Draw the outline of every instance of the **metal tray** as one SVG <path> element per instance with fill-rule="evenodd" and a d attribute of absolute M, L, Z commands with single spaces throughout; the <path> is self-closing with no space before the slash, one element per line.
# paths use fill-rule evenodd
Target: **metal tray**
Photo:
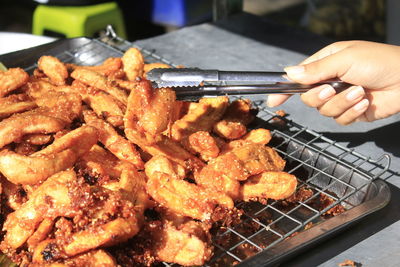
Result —
<path fill-rule="evenodd" d="M 252 127 L 256 128 L 261 127 L 271 129 L 273 136 L 272 146 L 287 160 L 286 172 L 295 174 L 299 179 L 299 187 L 304 186 L 313 190 L 312 197 L 285 208 L 279 200 L 262 204 L 255 203 L 251 204 L 240 203 L 239 207 L 245 211 L 242 224 L 225 228 L 217 232 L 213 241 L 215 248 L 214 256 L 206 266 L 224 266 L 236 264 L 240 266 L 273 266 L 322 241 L 336 234 L 372 213 L 384 207 L 390 200 L 390 191 L 388 185 L 379 178 L 388 170 L 390 163 L 390 156 L 384 155 L 374 160 L 340 145 L 316 132 L 294 122 L 288 118 L 279 116 L 268 110 L 262 101 L 254 101 L 255 106 L 259 109 L 257 119 Z M 59 40 L 52 43 L 0 56 L 0 60 L 8 67 L 21 67 L 31 72 L 36 66 L 37 59 L 42 55 L 53 55 L 63 61 L 84 65 L 94 65 L 99 64 L 108 57 L 120 57 L 127 48 L 135 45 L 116 36 L 111 30 L 103 39 L 80 38 Z M 172 62 L 167 61 L 152 51 L 139 47 L 147 62 L 162 62 L 175 66 Z M 333 202 L 320 211 L 311 204 L 323 194 L 331 198 Z M 326 212 L 338 204 L 342 205 L 347 211 L 334 217 L 326 216 Z M 311 222 L 314 226 L 306 230 Z M 165 262 L 165 266 L 173 266 Z"/>

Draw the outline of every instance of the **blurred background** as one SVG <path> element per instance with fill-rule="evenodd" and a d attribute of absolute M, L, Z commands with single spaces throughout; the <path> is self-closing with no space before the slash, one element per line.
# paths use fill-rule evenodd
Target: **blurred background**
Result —
<path fill-rule="evenodd" d="M 392 29 L 397 27 L 398 2 L 394 0 L 252 0 L 161 0 L 132 1 L 120 0 L 116 1 L 122 12 L 126 31 L 126 38 L 131 41 L 155 36 L 187 26 L 214 20 L 218 20 L 242 11 L 254 14 L 276 23 L 280 23 L 321 35 L 336 40 L 359 39 L 396 43 L 397 39 Z M 32 33 L 33 15 L 36 7 L 41 3 L 63 5 L 67 4 L 76 5 L 92 2 L 98 3 L 105 1 L 53 0 L 9 0 L 0 0 L 0 32 Z M 44 35 L 63 37 L 60 33 L 46 31 Z"/>

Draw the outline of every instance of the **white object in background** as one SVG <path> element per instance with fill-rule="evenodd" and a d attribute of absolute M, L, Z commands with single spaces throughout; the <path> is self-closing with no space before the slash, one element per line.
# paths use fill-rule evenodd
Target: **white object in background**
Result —
<path fill-rule="evenodd" d="M 0 32 L 0 55 L 20 50 L 40 45 L 54 41 L 56 38 L 22 33 L 6 32 Z"/>

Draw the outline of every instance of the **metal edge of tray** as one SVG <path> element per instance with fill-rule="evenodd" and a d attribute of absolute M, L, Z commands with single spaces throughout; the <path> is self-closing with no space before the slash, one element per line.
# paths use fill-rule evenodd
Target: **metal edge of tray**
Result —
<path fill-rule="evenodd" d="M 292 257 L 301 252 L 314 246 L 330 237 L 330 236 L 335 235 L 353 225 L 365 217 L 385 207 L 389 202 L 391 198 L 391 192 L 389 187 L 386 182 L 380 179 L 377 179 L 369 185 L 378 187 L 376 195 L 357 206 L 341 214 L 328 219 L 314 226 L 307 230 L 303 231 L 287 240 L 283 241 L 276 245 L 249 258 L 236 266 L 274 266 Z"/>
<path fill-rule="evenodd" d="M 76 37 L 78 38 L 64 39 L 59 39 L 49 43 L 25 49 L 12 52 L 6 54 L 0 55 L 0 61 L 8 68 L 14 68 L 18 67 L 24 69 L 36 63 L 40 56 L 45 55 L 55 55 L 60 53 L 66 50 L 77 48 L 88 43 L 92 41 L 92 38 L 82 37 Z"/>

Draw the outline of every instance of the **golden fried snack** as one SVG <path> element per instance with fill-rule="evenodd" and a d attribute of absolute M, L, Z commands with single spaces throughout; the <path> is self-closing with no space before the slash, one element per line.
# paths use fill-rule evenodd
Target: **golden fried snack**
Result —
<path fill-rule="evenodd" d="M 106 150 L 98 145 L 94 145 L 90 150 L 79 159 L 77 163 L 77 167 L 81 170 L 92 175 L 94 177 L 108 177 L 116 179 L 119 179 L 122 173 L 121 164 L 120 166 L 121 161 L 117 158 L 110 152 Z"/>
<path fill-rule="evenodd" d="M 228 107 L 221 121 L 215 123 L 213 127 L 213 131 L 223 138 L 231 140 L 239 138 L 246 134 L 247 130 L 247 125 L 255 118 L 251 113 L 251 102 L 248 100 L 240 99 L 231 103 Z"/>
<path fill-rule="evenodd" d="M 245 201 L 255 200 L 262 199 L 270 199 L 279 200 L 284 199 L 291 196 L 295 192 L 297 184 L 297 180 L 295 176 L 285 172 L 278 172 L 268 171 L 257 175 L 253 176 L 246 181 L 242 186 L 240 192 L 240 197 Z"/>
<path fill-rule="evenodd" d="M 127 111 L 124 118 L 125 126 L 125 135 L 129 140 L 140 147 L 144 151 L 154 156 L 158 155 L 162 155 L 189 169 L 197 169 L 203 166 L 203 163 L 197 158 L 181 147 L 181 145 L 168 137 L 161 134 L 168 126 L 173 108 L 175 99 L 175 94 L 169 89 L 152 90 L 148 81 L 141 81 L 138 92 L 132 91 L 129 97 Z M 166 100 L 166 103 L 161 102 Z"/>
<path fill-rule="evenodd" d="M 55 154 L 64 150 L 70 149 L 75 152 L 78 158 L 83 155 L 88 151 L 89 151 L 92 146 L 97 143 L 98 138 L 98 134 L 97 130 L 93 127 L 85 125 L 72 131 L 57 139 L 50 145 L 38 152 L 32 155 L 35 156 L 42 156 L 46 155 Z"/>
<path fill-rule="evenodd" d="M 109 76 L 112 75 L 117 72 L 122 68 L 122 62 L 121 58 L 116 58 L 110 57 L 105 60 L 102 64 L 103 65 L 93 66 L 81 66 L 73 64 L 66 64 L 67 68 L 72 71 L 76 70 L 77 69 L 85 69 L 97 72 L 98 73 L 105 76 Z"/>
<path fill-rule="evenodd" d="M 194 105 L 190 105 L 189 109 L 187 114 L 180 119 L 174 122 L 172 126 L 171 132 L 173 140 L 179 141 L 183 140 L 189 136 L 189 135 L 198 131 L 210 131 L 215 123 L 220 120 L 224 113 L 228 105 L 228 97 L 222 96 L 223 97 L 210 98 L 206 98 L 200 99 L 199 103 Z"/>
<path fill-rule="evenodd" d="M 2 72 L 0 72 L 0 97 L 2 97 L 15 90 L 21 87 L 27 83 L 29 79 L 29 75 L 23 70 L 20 68 L 11 68 L 6 71 Z"/>
<path fill-rule="evenodd" d="M 153 156 L 164 156 L 180 165 L 185 167 L 185 169 L 190 170 L 196 171 L 200 169 L 204 166 L 203 162 L 192 154 L 185 150 L 179 143 L 164 135 L 158 136 L 157 140 L 152 140 L 153 143 L 149 142 L 147 138 L 142 134 L 136 130 L 131 128 L 125 128 L 125 134 L 129 140 L 140 147 L 144 151 L 148 153 Z"/>
<path fill-rule="evenodd" d="M 54 220 L 49 218 L 45 218 L 39 225 L 35 231 L 29 238 L 27 241 L 27 243 L 28 247 L 32 249 L 36 247 L 40 242 L 46 239 L 48 235 L 51 231 L 54 225 Z"/>
<path fill-rule="evenodd" d="M 87 152 L 93 145 L 97 143 L 98 137 L 96 129 L 89 126 L 83 126 L 55 140 L 55 142 L 42 150 L 34 153 L 29 156 L 20 155 L 12 151 L 5 149 L 0 152 L 0 171 L 8 180 L 16 184 L 35 184 L 58 172 L 73 166 L 77 159 Z"/>
<path fill-rule="evenodd" d="M 69 214 L 67 213 L 62 216 L 69 217 L 72 215 L 77 229 L 70 228 L 55 234 L 57 239 L 42 241 L 37 247 L 46 249 L 47 248 L 51 249 L 52 255 L 52 259 L 57 260 L 77 255 L 99 247 L 105 247 L 114 245 L 118 243 L 123 242 L 135 235 L 139 230 L 140 225 L 137 218 L 137 213 L 136 209 L 129 200 L 125 199 L 119 192 L 113 192 L 104 188 L 94 186 L 81 189 L 77 183 L 77 187 L 71 186 L 69 187 L 71 199 L 71 208 L 83 209 L 83 213 Z M 46 257 L 46 253 L 35 253 L 37 256 L 35 260 L 40 263 Z M 97 196 L 101 196 L 100 200 Z M 45 245 L 40 245 L 45 242 Z"/>
<path fill-rule="evenodd" d="M 140 169 L 143 169 L 144 165 L 139 153 L 131 142 L 127 140 L 118 134 L 116 130 L 109 124 L 103 120 L 97 117 L 97 115 L 92 111 L 88 110 L 84 110 L 83 113 L 84 119 L 87 124 L 96 128 L 98 132 L 99 136 L 99 141 L 109 150 L 117 157 L 122 160 L 126 160 L 130 162 Z"/>
<path fill-rule="evenodd" d="M 264 171 L 282 171 L 285 166 L 285 162 L 273 148 L 260 144 L 250 144 L 232 150 L 232 152 L 241 162 L 246 170 L 250 175 L 254 175 L 260 173 Z"/>
<path fill-rule="evenodd" d="M 188 139 L 187 145 L 189 146 L 189 150 L 200 154 L 200 156 L 203 160 L 207 160 L 212 158 L 216 158 L 219 154 L 220 150 L 216 141 L 213 136 L 211 136 L 209 132 L 202 131 L 198 131 L 190 135 Z"/>
<path fill-rule="evenodd" d="M 111 221 L 110 222 L 75 233 L 71 237 L 71 241 L 67 244 L 62 247 L 62 251 L 68 256 L 74 256 L 81 253 L 88 251 L 94 248 L 111 246 L 125 241 L 137 234 L 139 230 L 139 224 L 135 215 L 133 214 L 126 218 L 118 218 Z"/>
<path fill-rule="evenodd" d="M 30 77 L 29 81 L 22 87 L 23 92 L 31 98 L 36 99 L 41 97 L 45 94 L 50 91 L 57 91 L 58 86 L 55 85 L 43 79 L 39 79 L 34 77 Z"/>
<path fill-rule="evenodd" d="M 163 219 L 161 227 L 152 230 L 152 236 L 154 244 L 153 252 L 158 260 L 168 262 L 179 264 L 183 266 L 204 265 L 211 257 L 213 253 L 213 248 L 210 241 L 209 227 L 205 227 L 204 223 L 188 219 L 184 219 L 183 221 L 176 222 Z"/>
<path fill-rule="evenodd" d="M 34 110 L 14 115 L 0 122 L 0 149 L 6 145 L 21 139 L 24 135 L 31 134 L 41 133 L 45 134 L 52 133 L 62 130 L 67 124 L 65 121 L 50 115 L 48 115 L 48 109 L 36 109 Z"/>
<path fill-rule="evenodd" d="M 221 154 L 223 154 L 232 151 L 233 149 L 241 147 L 246 145 L 255 144 L 265 145 L 268 144 L 272 137 L 272 136 L 269 130 L 261 128 L 253 130 L 252 130 L 245 135 L 241 138 L 236 140 L 233 140 L 228 143 L 222 144 Z"/>
<path fill-rule="evenodd" d="M 249 132 L 244 136 L 241 139 L 245 141 L 249 141 L 253 143 L 258 144 L 265 145 L 269 143 L 269 142 L 272 138 L 271 132 L 269 130 L 261 128 L 252 130 Z"/>
<path fill-rule="evenodd" d="M 36 103 L 34 101 L 30 100 L 28 96 L 24 94 L 18 94 L 14 95 L 10 95 L 10 96 L 4 98 L 0 98 L 0 119 L 2 119 L 10 116 L 14 114 L 23 112 L 37 107 Z"/>
<path fill-rule="evenodd" d="M 122 191 L 127 199 L 131 201 L 134 207 L 137 212 L 136 214 L 139 221 L 143 219 L 144 210 L 152 205 L 147 194 L 145 190 L 146 181 L 147 177 L 141 172 L 139 173 L 133 165 L 127 162 L 119 161 L 116 167 L 121 170 L 121 174 L 118 181 L 112 181 L 108 183 L 101 185 L 104 187 L 113 191 Z"/>
<path fill-rule="evenodd" d="M 112 82 L 119 87 L 124 89 L 128 91 L 136 90 L 136 89 L 139 84 L 139 82 L 137 81 L 128 81 L 120 79 L 113 79 Z"/>
<path fill-rule="evenodd" d="M 97 250 L 90 251 L 74 257 L 64 260 L 63 263 L 56 262 L 52 262 L 52 255 L 57 253 L 51 246 L 53 240 L 47 240 L 39 244 L 41 245 L 35 248 L 32 261 L 34 262 L 30 264 L 29 263 L 28 267 L 79 267 L 83 266 L 88 267 L 99 267 L 97 266 L 105 267 L 115 267 L 119 266 L 115 261 L 115 259 L 107 252 L 101 249 Z M 47 255 L 46 259 L 43 259 L 43 255 Z"/>
<path fill-rule="evenodd" d="M 139 82 L 136 90 L 132 91 L 129 96 L 127 111 L 125 117 L 129 128 L 135 128 L 140 131 L 147 133 L 152 136 L 159 134 L 166 130 L 170 121 L 172 112 L 176 97 L 174 91 L 168 88 L 152 89 L 150 81 L 144 80 Z"/>
<path fill-rule="evenodd" d="M 282 171 L 286 162 L 272 149 L 263 145 L 255 144 L 246 144 L 220 156 L 213 160 L 198 173 L 195 177 L 196 183 L 202 186 L 227 193 L 231 197 L 236 200 L 239 196 L 239 191 L 240 185 L 238 181 L 244 181 L 249 177 L 265 171 Z"/>
<path fill-rule="evenodd" d="M 233 203 L 232 199 L 223 193 L 214 191 L 207 188 L 203 188 L 196 185 L 169 175 L 164 173 L 156 172 L 150 176 L 146 186 L 147 193 L 162 206 L 165 207 L 178 214 L 204 221 L 210 219 L 213 212 L 217 205 L 219 205 L 228 209 L 233 209 Z"/>
<path fill-rule="evenodd" d="M 114 86 L 113 86 L 108 82 L 106 77 L 94 71 L 80 68 L 75 70 L 71 73 L 71 77 L 85 84 L 90 86 L 101 90 L 108 93 L 109 94 L 125 105 L 127 104 L 128 97 L 126 93 L 122 90 Z"/>
<path fill-rule="evenodd" d="M 148 177 L 152 177 L 152 176 L 156 175 L 157 172 L 164 173 L 179 179 L 184 179 L 186 174 L 185 168 L 182 166 L 176 163 L 161 155 L 156 155 L 146 162 L 145 167 L 145 172 Z"/>
<path fill-rule="evenodd" d="M 44 134 L 28 134 L 23 137 L 22 141 L 32 145 L 44 145 L 50 143 L 53 139 L 54 138 L 50 135 Z"/>
<path fill-rule="evenodd" d="M 72 166 L 76 159 L 72 150 L 65 150 L 54 155 L 38 157 L 27 156 L 21 155 L 6 149 L 0 152 L 0 170 L 7 179 L 13 183 L 18 184 L 34 184 L 42 181 L 58 171 L 64 170 L 69 167 Z"/>
<path fill-rule="evenodd" d="M 141 78 L 143 76 L 144 60 L 142 55 L 140 51 L 136 48 L 129 48 L 124 54 L 122 58 L 123 65 L 123 69 L 125 72 L 128 79 L 128 80 L 133 81 L 137 80 L 137 78 Z"/>
<path fill-rule="evenodd" d="M 66 80 L 68 77 L 68 72 L 66 66 L 59 60 L 55 57 L 51 56 L 42 56 L 38 61 L 38 68 L 46 74 L 50 79 L 50 81 L 56 85 L 64 85 Z"/>
<path fill-rule="evenodd" d="M 18 154 L 28 156 L 38 151 L 41 148 L 37 145 L 34 145 L 29 143 L 25 141 L 20 142 L 15 144 L 14 152 L 15 152 Z"/>
<path fill-rule="evenodd" d="M 30 77 L 28 83 L 21 88 L 24 93 L 32 99 L 36 100 L 36 99 L 44 97 L 47 93 L 52 92 L 76 93 L 78 93 L 76 91 L 72 89 L 70 85 L 63 85 L 59 86 L 55 85 L 44 79 L 34 78 L 36 77 Z"/>
<path fill-rule="evenodd" d="M 49 115 L 63 120 L 68 123 L 70 123 L 75 119 L 81 115 L 82 111 L 82 99 L 80 95 L 76 93 L 68 93 L 57 91 L 50 91 L 35 100 L 36 104 L 40 107 L 48 108 L 47 113 Z"/>
<path fill-rule="evenodd" d="M 27 197 L 26 193 L 23 188 L 19 185 L 14 184 L 10 182 L 2 175 L 0 177 L 1 191 L 2 197 L 4 201 L 3 204 L 6 204 L 7 207 L 13 209 L 11 210 L 16 210 L 20 208 L 23 203 L 27 201 Z"/>
<path fill-rule="evenodd" d="M 59 172 L 48 179 L 33 192 L 29 200 L 22 205 L 19 209 L 8 215 L 2 229 L 7 232 L 6 233 L 3 241 L 0 246 L 2 251 L 7 251 L 10 249 L 16 249 L 23 245 L 34 232 L 44 218 L 53 218 L 65 214 L 70 214 L 75 211 L 71 209 L 69 191 L 66 183 L 72 183 L 76 180 L 76 176 L 74 172 L 70 170 L 70 171 Z"/>
<path fill-rule="evenodd" d="M 74 92 L 78 92 L 81 96 L 83 101 L 91 107 L 99 117 L 105 118 L 105 120 L 115 127 L 120 127 L 124 125 L 123 119 L 124 113 L 125 115 L 126 106 L 112 96 L 102 91 L 96 89 L 92 87 L 89 87 L 84 84 L 80 82 L 75 80 L 72 84 L 71 88 Z"/>

